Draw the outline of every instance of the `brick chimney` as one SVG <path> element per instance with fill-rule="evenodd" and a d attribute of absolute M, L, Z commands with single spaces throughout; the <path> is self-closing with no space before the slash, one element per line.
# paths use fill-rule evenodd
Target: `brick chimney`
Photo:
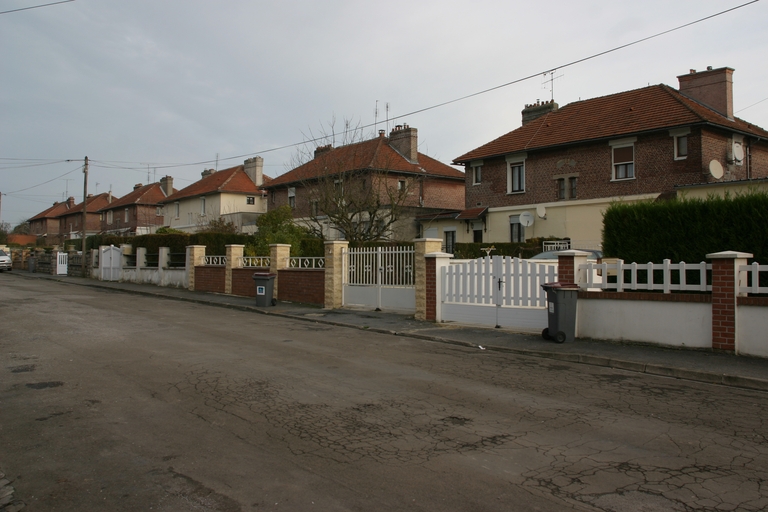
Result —
<path fill-rule="evenodd" d="M 320 146 L 316 147 L 314 151 L 314 158 L 316 158 L 320 155 L 328 152 L 332 150 L 333 146 L 330 144 L 322 146 Z"/>
<path fill-rule="evenodd" d="M 71 209 L 75 204 L 75 200 L 74 197 L 70 196 L 70 198 L 69 196 L 66 202 L 67 208 L 67 209 Z"/>
<path fill-rule="evenodd" d="M 697 72 L 692 68 L 688 74 L 678 76 L 679 86 L 679 91 L 690 98 L 709 107 L 728 118 L 733 120 L 733 100 L 732 75 L 735 69 L 726 67 L 714 69 L 710 66 L 706 71 Z"/>
<path fill-rule="evenodd" d="M 257 156 L 252 158 L 245 160 L 244 165 L 244 170 L 253 183 L 257 186 L 261 186 L 263 183 L 263 157 Z"/>
<path fill-rule="evenodd" d="M 389 139 L 389 145 L 408 160 L 412 163 L 418 163 L 418 138 L 417 129 L 409 127 L 406 123 L 402 125 L 398 125 L 390 132 Z"/>
<path fill-rule="evenodd" d="M 548 113 L 558 111 L 559 105 L 553 100 L 541 102 L 537 100 L 536 104 L 526 104 L 524 109 L 522 111 L 522 124 L 523 126 L 536 119 Z"/>
<path fill-rule="evenodd" d="M 217 171 L 214 169 L 207 169 L 203 171 L 202 170 L 201 176 L 204 178 L 209 176 L 215 173 Z"/>
<path fill-rule="evenodd" d="M 135 183 L 133 190 L 136 190 L 142 187 L 144 185 L 140 183 L 136 184 Z"/>
<path fill-rule="evenodd" d="M 161 190 L 162 189 L 166 197 L 167 197 L 173 194 L 173 178 L 170 176 L 166 176 L 160 179 Z"/>

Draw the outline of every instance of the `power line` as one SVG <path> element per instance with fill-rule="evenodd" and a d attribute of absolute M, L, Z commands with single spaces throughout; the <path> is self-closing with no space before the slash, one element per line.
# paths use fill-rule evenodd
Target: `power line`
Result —
<path fill-rule="evenodd" d="M 741 109 L 735 112 L 737 113 L 741 112 L 752 107 L 757 105 L 763 102 L 768 100 L 768 98 L 765 98 L 761 100 L 748 106 Z"/>
<path fill-rule="evenodd" d="M 65 3 L 72 2 L 75 0 L 64 0 L 51 3 L 38 5 L 22 8 L 5 11 L 0 12 L 0 15 L 9 13 L 16 12 L 33 9 L 50 6 Z"/>
<path fill-rule="evenodd" d="M 82 166 L 78 166 L 78 167 L 61 175 L 39 184 L 35 185 L 22 189 L 7 193 L 3 193 L 3 195 L 7 195 L 14 194 L 35 188 L 46 184 L 59 179 L 76 171 L 82 169 Z"/>

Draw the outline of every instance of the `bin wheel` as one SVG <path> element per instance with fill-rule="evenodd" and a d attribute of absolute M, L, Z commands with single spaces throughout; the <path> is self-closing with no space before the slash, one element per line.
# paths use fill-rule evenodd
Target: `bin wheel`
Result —
<path fill-rule="evenodd" d="M 556 335 L 555 340 L 558 343 L 564 343 L 566 340 L 566 334 L 562 331 L 558 331 Z"/>
<path fill-rule="evenodd" d="M 274 297 L 271 301 L 271 305 L 276 307 L 277 301 Z"/>
<path fill-rule="evenodd" d="M 542 335 L 542 338 L 546 340 L 550 340 L 549 330 L 548 328 L 544 328 L 541 335 Z"/>

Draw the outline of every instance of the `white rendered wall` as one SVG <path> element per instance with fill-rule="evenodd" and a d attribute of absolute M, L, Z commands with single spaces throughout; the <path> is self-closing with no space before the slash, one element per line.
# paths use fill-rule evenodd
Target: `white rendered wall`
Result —
<path fill-rule="evenodd" d="M 768 357 L 768 308 L 756 306 L 738 306 L 737 319 L 737 336 L 736 349 L 738 354 L 764 357 Z"/>

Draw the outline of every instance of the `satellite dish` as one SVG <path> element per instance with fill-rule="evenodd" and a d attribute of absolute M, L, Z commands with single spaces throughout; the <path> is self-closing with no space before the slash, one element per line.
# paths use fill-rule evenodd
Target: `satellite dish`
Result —
<path fill-rule="evenodd" d="M 742 162 L 744 158 L 744 153 L 743 146 L 739 143 L 734 143 L 733 146 L 733 154 L 734 160 L 738 162 Z"/>
<path fill-rule="evenodd" d="M 536 207 L 537 216 L 542 219 L 546 219 L 546 207 L 542 205 L 540 205 Z"/>
<path fill-rule="evenodd" d="M 534 221 L 535 220 L 533 215 L 529 212 L 524 212 L 520 214 L 519 218 L 520 224 L 524 226 L 525 227 L 529 227 L 533 225 Z"/>
<path fill-rule="evenodd" d="M 722 165 L 716 160 L 712 160 L 709 164 L 709 169 L 710 173 L 714 178 L 719 179 L 723 177 L 724 171 Z"/>

